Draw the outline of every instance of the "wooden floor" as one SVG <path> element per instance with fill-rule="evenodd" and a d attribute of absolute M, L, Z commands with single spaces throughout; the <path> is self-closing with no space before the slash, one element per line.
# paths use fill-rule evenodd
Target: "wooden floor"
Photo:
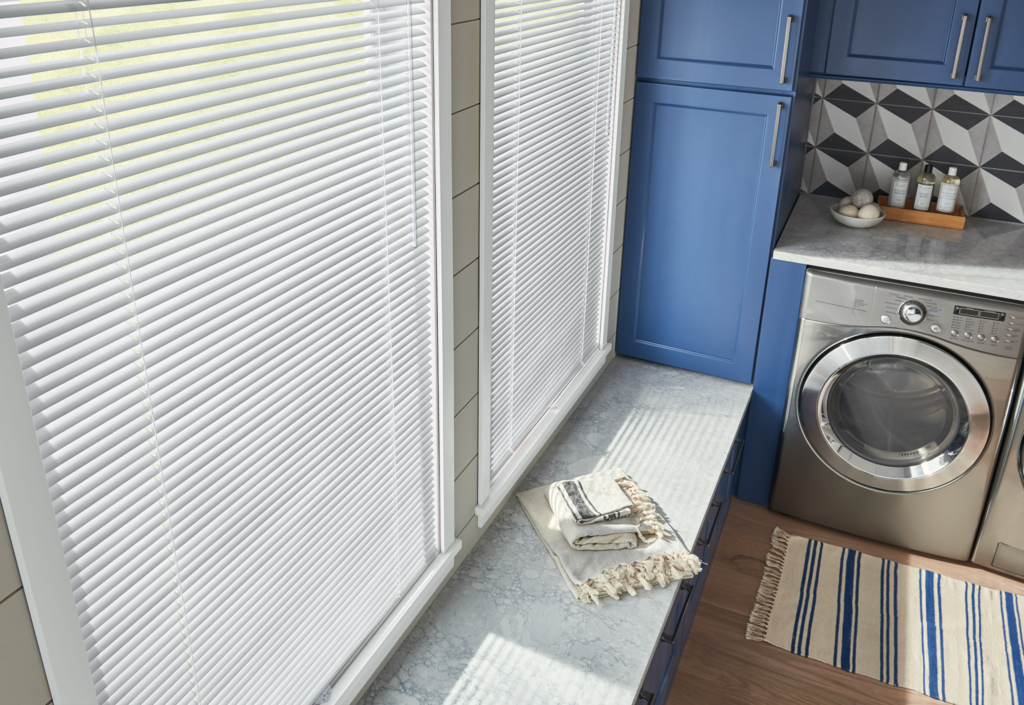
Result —
<path fill-rule="evenodd" d="M 1024 595 L 1024 583 L 968 564 L 931 557 L 843 533 L 792 518 L 734 499 L 708 578 L 668 701 L 669 705 L 921 705 L 939 702 L 918 693 L 895 687 L 794 654 L 764 642 L 746 641 L 745 627 L 761 578 L 773 528 L 778 526 L 791 533 L 845 547 L 912 566 L 926 568 L 948 576 Z"/>

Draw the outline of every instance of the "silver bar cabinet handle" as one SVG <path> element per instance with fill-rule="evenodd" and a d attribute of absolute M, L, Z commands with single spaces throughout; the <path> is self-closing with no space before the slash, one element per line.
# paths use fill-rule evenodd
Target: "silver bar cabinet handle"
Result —
<path fill-rule="evenodd" d="M 791 31 L 791 27 L 795 17 L 792 15 L 788 15 L 786 25 L 784 44 L 783 48 L 780 75 L 780 84 L 786 84 L 786 68 Z"/>
<path fill-rule="evenodd" d="M 780 101 L 777 106 L 772 144 L 768 166 L 772 168 L 778 165 L 775 157 L 781 114 L 784 104 Z"/>
<path fill-rule="evenodd" d="M 967 23 L 969 16 L 965 13 L 962 17 L 962 21 L 957 48 L 952 71 L 951 75 L 951 79 L 956 79 L 959 61 L 960 57 Z"/>
<path fill-rule="evenodd" d="M 988 44 L 991 26 L 993 19 L 992 15 L 991 16 L 986 17 L 986 25 L 975 78 L 975 82 L 980 82 L 982 77 L 982 71 Z"/>

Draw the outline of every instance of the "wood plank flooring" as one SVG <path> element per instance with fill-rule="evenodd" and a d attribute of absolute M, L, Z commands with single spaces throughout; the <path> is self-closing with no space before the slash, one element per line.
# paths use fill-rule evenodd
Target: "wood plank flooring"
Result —
<path fill-rule="evenodd" d="M 1024 582 L 968 564 L 927 556 L 801 521 L 734 498 L 686 646 L 668 700 L 669 705 L 929 705 L 939 702 L 916 692 L 890 686 L 786 651 L 766 643 L 745 640 L 745 628 L 762 575 L 773 529 L 778 526 L 793 534 L 816 539 L 993 588 L 1024 595 Z"/>

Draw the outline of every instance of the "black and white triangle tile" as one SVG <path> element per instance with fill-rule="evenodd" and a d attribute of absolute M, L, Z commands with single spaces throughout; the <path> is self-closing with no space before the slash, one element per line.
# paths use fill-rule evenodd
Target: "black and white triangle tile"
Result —
<path fill-rule="evenodd" d="M 916 178 L 926 163 L 931 164 L 940 180 L 953 165 L 961 178 L 961 201 L 969 215 L 1024 222 L 1024 97 L 909 86 L 818 79 L 815 85 L 802 181 L 803 191 L 822 195 L 841 196 L 863 186 L 879 194 L 888 192 L 893 172 L 901 161 L 907 161 L 912 178 Z"/>
<path fill-rule="evenodd" d="M 942 89 L 937 91 L 935 107 L 925 149 L 925 157 L 930 161 L 964 165 L 980 165 L 982 153 L 990 124 L 991 95 Z"/>
<path fill-rule="evenodd" d="M 881 85 L 879 92 L 879 99 L 869 149 L 870 153 L 903 158 L 910 161 L 923 159 L 930 123 L 931 106 L 934 99 L 934 89 Z"/>

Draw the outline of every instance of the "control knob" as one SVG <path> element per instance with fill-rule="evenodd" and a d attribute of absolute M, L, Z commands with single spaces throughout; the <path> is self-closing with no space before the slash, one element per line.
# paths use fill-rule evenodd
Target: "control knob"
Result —
<path fill-rule="evenodd" d="M 925 308 L 923 304 L 917 301 L 910 300 L 903 303 L 899 310 L 899 316 L 904 322 L 911 325 L 915 325 L 923 321 L 926 316 Z"/>

